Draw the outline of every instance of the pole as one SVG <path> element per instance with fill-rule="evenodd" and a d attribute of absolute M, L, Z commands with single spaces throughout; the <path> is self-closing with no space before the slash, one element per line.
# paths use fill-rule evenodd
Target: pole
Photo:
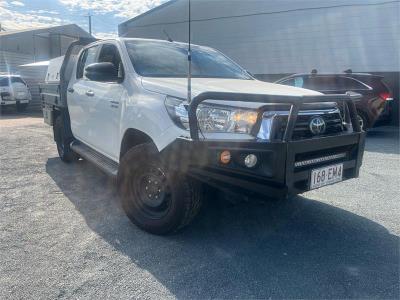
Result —
<path fill-rule="evenodd" d="M 89 30 L 89 34 L 92 35 L 92 21 L 91 23 L 92 19 L 91 18 L 92 16 L 89 12 L 87 16 L 88 18 L 88 24 Z"/>
<path fill-rule="evenodd" d="M 191 0 L 188 0 L 188 77 L 187 88 L 188 86 L 187 95 L 187 100 L 189 104 L 191 101 L 191 79 L 192 75 L 191 64 Z"/>

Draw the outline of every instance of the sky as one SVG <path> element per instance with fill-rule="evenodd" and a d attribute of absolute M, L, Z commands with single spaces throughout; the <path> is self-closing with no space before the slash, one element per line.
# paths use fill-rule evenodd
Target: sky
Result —
<path fill-rule="evenodd" d="M 75 23 L 88 31 L 88 14 L 92 14 L 92 33 L 98 38 L 105 38 L 117 35 L 118 25 L 122 22 L 138 15 L 163 3 L 169 0 L 0 0 L 0 21 L 2 28 L 8 31 L 25 29 L 39 27 L 44 27 Z"/>

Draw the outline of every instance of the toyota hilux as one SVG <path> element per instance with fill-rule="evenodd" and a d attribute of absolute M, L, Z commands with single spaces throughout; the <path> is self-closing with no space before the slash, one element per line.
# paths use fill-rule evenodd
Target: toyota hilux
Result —
<path fill-rule="evenodd" d="M 157 234 L 165 234 L 176 231 L 188 224 L 199 210 L 204 195 L 202 186 L 209 185 L 225 190 L 242 192 L 274 198 L 284 198 L 345 180 L 358 177 L 364 149 L 364 132 L 360 129 L 354 104 L 355 94 L 326 95 L 310 90 L 259 81 L 221 52 L 208 47 L 191 45 L 190 56 L 190 74 L 188 78 L 188 44 L 157 40 L 118 38 L 109 40 L 95 41 L 82 39 L 73 43 L 68 50 L 59 69 L 59 79 L 40 86 L 45 122 L 52 126 L 59 156 L 65 162 L 70 163 L 82 159 L 92 162 L 117 181 L 124 209 L 131 221 L 146 231 Z M 58 77 L 48 73 L 47 79 Z M 50 63 L 49 70 L 57 70 Z"/>

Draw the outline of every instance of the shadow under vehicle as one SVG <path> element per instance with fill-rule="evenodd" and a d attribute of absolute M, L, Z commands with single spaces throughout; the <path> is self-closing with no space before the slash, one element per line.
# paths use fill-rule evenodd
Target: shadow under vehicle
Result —
<path fill-rule="evenodd" d="M 161 237 L 148 234 L 133 226 L 125 215 L 118 199 L 117 190 L 109 178 L 92 165 L 82 160 L 77 163 L 66 166 L 57 158 L 48 158 L 46 170 L 62 192 L 82 216 L 90 229 L 142 270 L 149 273 L 173 295 L 179 299 L 237 298 L 242 299 L 292 298 L 315 299 L 364 299 L 369 298 L 394 299 L 398 297 L 399 283 L 399 238 L 381 225 L 361 216 L 325 203 L 299 196 L 286 201 L 251 201 L 232 205 L 212 194 L 208 194 L 205 208 L 191 226 L 176 235 Z M 125 268 L 114 270 L 114 276 L 122 279 Z M 100 254 L 92 253 L 93 259 L 97 260 Z"/>

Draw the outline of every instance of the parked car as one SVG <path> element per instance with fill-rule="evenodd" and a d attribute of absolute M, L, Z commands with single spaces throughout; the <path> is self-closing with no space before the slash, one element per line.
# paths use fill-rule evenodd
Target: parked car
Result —
<path fill-rule="evenodd" d="M 17 111 L 21 111 L 25 110 L 31 100 L 31 94 L 27 85 L 25 81 L 18 75 L 4 74 L 0 74 L 0 104 L 2 107 L 7 106 L 16 106 Z"/>
<path fill-rule="evenodd" d="M 281 79 L 275 82 L 281 84 L 315 90 L 327 94 L 344 93 L 349 91 L 361 94 L 363 97 L 356 102 L 358 117 L 360 124 L 363 129 L 371 128 L 378 119 L 383 120 L 388 120 L 391 116 L 389 101 L 393 100 L 392 92 L 383 81 L 384 77 L 365 73 L 352 73 L 350 69 L 341 74 L 320 74 L 313 70 L 312 74 L 295 74 Z"/>
<path fill-rule="evenodd" d="M 164 234 L 175 231 L 189 224 L 199 210 L 204 195 L 202 188 L 205 183 L 226 191 L 243 191 L 261 194 L 276 198 L 283 198 L 358 176 L 363 154 L 365 133 L 360 129 L 353 100 L 350 95 L 324 95 L 315 91 L 258 81 L 237 64 L 218 51 L 211 48 L 192 45 L 191 50 L 192 71 L 191 96 L 188 91 L 188 44 L 154 40 L 119 38 L 90 43 L 86 39 L 73 42 L 67 52 L 60 68 L 53 68 L 50 60 L 49 72 L 59 73 L 60 77 L 49 74 L 45 78 L 61 78 L 41 85 L 41 93 L 45 122 L 53 127 L 54 137 L 60 158 L 65 162 L 76 162 L 79 157 L 90 161 L 117 180 L 124 209 L 130 219 L 141 228 L 155 234 Z M 349 114 L 342 115 L 338 106 L 347 105 Z"/>

